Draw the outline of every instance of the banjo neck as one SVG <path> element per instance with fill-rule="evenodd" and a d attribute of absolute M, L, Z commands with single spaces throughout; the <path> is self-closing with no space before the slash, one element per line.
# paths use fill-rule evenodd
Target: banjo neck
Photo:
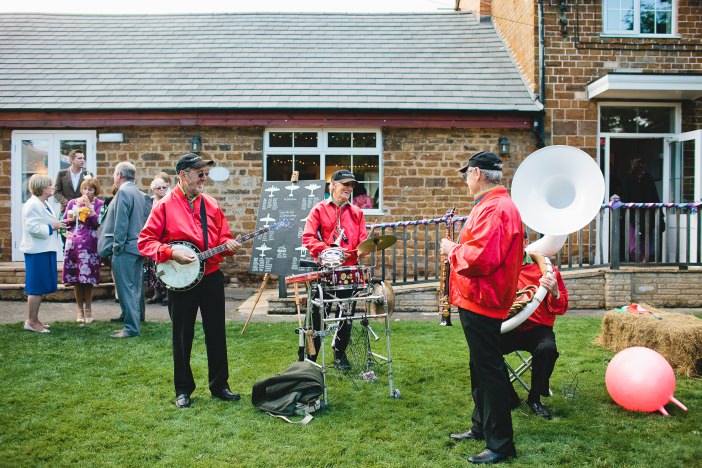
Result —
<path fill-rule="evenodd" d="M 197 254 L 197 258 L 201 261 L 203 261 L 212 256 L 220 253 L 227 249 L 226 243 L 202 252 Z M 270 231 L 270 227 L 264 227 L 248 234 L 241 236 L 235 240 L 238 242 L 242 243 L 252 238 Z"/>

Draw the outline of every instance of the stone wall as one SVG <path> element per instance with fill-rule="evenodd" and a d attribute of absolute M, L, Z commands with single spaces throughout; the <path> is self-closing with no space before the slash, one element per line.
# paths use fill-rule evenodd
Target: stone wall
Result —
<path fill-rule="evenodd" d="M 535 149 L 533 136 L 529 130 L 384 128 L 383 181 L 383 216 L 367 216 L 367 222 L 388 222 L 440 217 L 452 206 L 458 207 L 458 215 L 467 215 L 472 206 L 465 184 L 455 170 L 465 163 L 469 155 L 482 150 L 497 151 L 497 141 L 505 135 L 511 143 L 511 156 L 505 158 L 505 184 L 509 187 L 513 173 L 521 161 Z M 132 161 L 137 169 L 137 185 L 147 193 L 154 174 L 163 171 L 175 176 L 174 164 L 188 150 L 191 136 L 200 135 L 203 146 L 202 155 L 229 169 L 232 175 L 226 182 L 210 183 L 205 189 L 218 199 L 229 220 L 230 227 L 235 234 L 254 231 L 263 173 L 263 127 L 112 127 L 98 129 L 99 133 L 123 133 L 123 143 L 96 143 L 97 176 L 106 193 L 110 190 L 114 166 L 121 161 Z M 0 222 L 4 227 L 0 232 L 3 248 L 0 261 L 10 261 L 10 131 L 0 129 L 2 140 L 0 148 L 0 178 L 9 182 L 0 187 Z M 246 275 L 250 258 L 250 245 L 234 258 L 223 263 L 223 270 L 234 282 L 259 283 L 260 277 Z"/>

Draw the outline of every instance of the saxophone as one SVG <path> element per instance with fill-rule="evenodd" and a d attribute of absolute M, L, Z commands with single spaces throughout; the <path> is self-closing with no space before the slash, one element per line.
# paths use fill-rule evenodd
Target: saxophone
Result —
<path fill-rule="evenodd" d="M 440 326 L 452 326 L 451 319 L 451 306 L 449 300 L 449 290 L 450 266 L 448 256 L 442 256 L 442 261 L 441 265 L 439 291 L 438 312 L 441 317 Z M 446 220 L 446 237 L 453 241 L 454 235 L 453 222 L 453 218 L 456 208 L 454 207 L 447 211 L 444 217 Z"/>

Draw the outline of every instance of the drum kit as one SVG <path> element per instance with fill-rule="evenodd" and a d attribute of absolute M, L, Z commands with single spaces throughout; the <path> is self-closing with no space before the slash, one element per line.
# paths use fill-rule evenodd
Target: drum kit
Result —
<path fill-rule="evenodd" d="M 327 401 L 325 346 L 325 336 L 336 333 L 343 322 L 347 322 L 350 327 L 356 319 L 360 324 L 360 333 L 355 334 L 349 347 L 361 345 L 364 355 L 361 361 L 361 368 L 353 362 L 349 371 L 361 375 L 373 374 L 371 367 L 379 363 L 387 364 L 391 398 L 400 398 L 399 390 L 393 387 L 392 364 L 390 348 L 389 320 L 394 309 L 395 297 L 391 285 L 380 279 L 373 278 L 373 267 L 361 265 L 343 265 L 347 254 L 340 248 L 333 246 L 321 251 L 317 262 L 307 262 L 315 271 L 292 275 L 285 278 L 285 283 L 295 287 L 296 303 L 299 304 L 297 286 L 304 284 L 306 288 L 306 308 L 304 324 L 299 320 L 300 327 L 297 331 L 299 338 L 299 345 L 304 351 L 305 360 L 312 363 L 320 368 L 324 378 L 324 401 Z M 382 235 L 369 238 L 357 246 L 357 253 L 368 254 L 381 251 L 393 245 L 398 240 L 394 235 Z M 384 320 L 385 327 L 386 357 L 371 350 L 371 340 L 377 341 L 381 338 L 372 330 L 369 319 Z M 321 321 L 321 327 L 313 327 L 313 308 L 324 311 Z M 313 338 L 321 338 L 320 350 L 314 349 Z M 339 309 L 337 314 L 330 313 L 334 305 Z M 318 351 L 322 359 L 310 359 L 316 357 Z"/>

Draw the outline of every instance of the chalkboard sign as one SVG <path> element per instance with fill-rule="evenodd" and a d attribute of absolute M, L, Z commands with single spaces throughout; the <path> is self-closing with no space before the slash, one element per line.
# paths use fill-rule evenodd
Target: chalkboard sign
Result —
<path fill-rule="evenodd" d="M 324 198 L 325 180 L 308 181 L 286 182 L 282 181 L 264 182 L 262 188 L 259 205 L 256 229 L 271 225 L 272 230 L 265 234 L 255 238 L 249 269 L 249 273 L 256 274 L 270 273 L 275 275 L 286 276 L 308 270 L 299 270 L 299 259 L 312 260 L 310 254 L 302 245 L 302 236 L 307 216 L 314 205 Z M 286 226 L 276 230 L 278 224 Z"/>

